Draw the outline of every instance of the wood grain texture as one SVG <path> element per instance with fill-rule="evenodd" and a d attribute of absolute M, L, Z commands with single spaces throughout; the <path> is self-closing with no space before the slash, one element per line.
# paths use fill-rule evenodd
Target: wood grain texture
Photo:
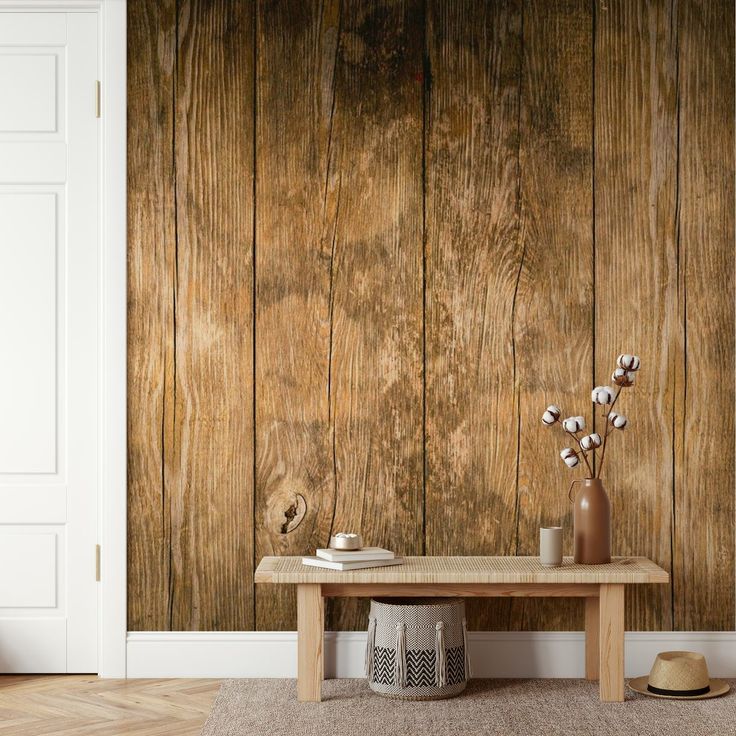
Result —
<path fill-rule="evenodd" d="M 585 675 L 586 679 L 593 680 L 599 679 L 600 667 L 599 669 L 600 657 L 600 607 L 599 595 L 587 597 L 585 601 L 584 608 L 585 642 Z M 634 592 L 630 590 L 630 594 Z"/>
<path fill-rule="evenodd" d="M 321 687 L 324 676 L 324 614 L 325 602 L 318 584 L 299 584 L 297 588 L 297 627 L 298 635 L 297 692 L 298 700 L 302 702 L 319 702 L 321 698 Z"/>
<path fill-rule="evenodd" d="M 166 461 L 172 441 L 174 354 L 174 296 L 176 251 L 173 141 L 173 99 L 176 44 L 174 0 L 159 3 L 135 2 L 128 4 L 128 117 L 130 121 L 127 143 L 128 173 L 128 365 L 127 369 L 128 423 L 128 624 L 129 630 L 164 630 L 169 627 L 170 539 L 169 495 L 167 491 Z"/>
<path fill-rule="evenodd" d="M 559 450 L 571 443 L 558 427 L 544 428 L 539 418 L 549 402 L 560 405 L 564 416 L 585 414 L 590 422 L 590 395 L 592 370 L 593 257 L 592 242 L 592 17 L 589 3 L 567 0 L 558 3 L 526 2 L 523 9 L 523 48 L 520 120 L 520 170 L 522 259 L 514 308 L 513 350 L 516 357 L 516 381 L 520 395 L 516 426 L 495 431 L 518 431 L 520 438 L 515 529 L 506 529 L 505 534 L 516 534 L 516 554 L 538 554 L 540 525 L 561 524 L 564 528 L 564 550 L 572 550 L 572 512 L 565 492 L 573 476 L 560 460 Z M 512 607 L 510 629 L 583 629 L 582 613 L 579 606 L 542 602 L 517 602 Z"/>
<path fill-rule="evenodd" d="M 5 675 L 0 678 L 0 735 L 5 736 L 52 736 L 157 736 L 173 734 L 179 736 L 199 736 L 221 685 L 220 680 L 184 679 L 102 679 L 89 675 Z"/>
<path fill-rule="evenodd" d="M 515 550 L 516 499 L 518 386 L 514 350 L 514 304 L 523 249 L 519 233 L 519 108 L 521 77 L 521 3 L 448 3 L 437 0 L 427 4 L 427 38 L 429 70 L 426 154 L 426 554 L 513 554 Z M 468 608 L 469 627 L 482 630 L 505 628 L 509 613 L 508 605 L 471 602 Z"/>
<path fill-rule="evenodd" d="M 293 15 L 294 4 L 270 4 L 259 18 L 259 110 L 265 110 L 270 130 L 259 127 L 258 208 L 257 251 L 258 501 L 257 550 L 262 554 L 275 549 L 304 552 L 327 543 L 331 530 L 358 529 L 370 542 L 410 553 L 422 550 L 422 481 L 422 136 L 421 29 L 419 2 L 364 4 L 357 2 L 317 9 L 310 6 Z M 288 628 L 294 606 L 282 596 L 257 593 L 257 624 L 272 628 L 274 619 Z M 349 602 L 328 612 L 329 627 L 363 628 L 366 612 Z M 271 71 L 282 55 L 280 45 L 284 37 L 295 40 L 305 63 L 274 80 Z M 273 125 L 283 132 L 285 148 L 294 152 L 284 172 L 294 193 L 285 203 L 276 168 L 284 163 Z M 284 515 L 298 493 L 305 499 L 306 514 L 294 532 L 284 526 Z"/>
<path fill-rule="evenodd" d="M 645 3 L 597 3 L 595 30 L 595 385 L 610 385 L 618 353 L 637 353 L 643 366 L 633 387 L 623 389 L 615 410 L 630 418 L 626 432 L 611 431 L 602 477 L 612 505 L 612 547 L 615 554 L 642 554 L 650 557 L 669 570 L 671 563 L 672 498 L 674 481 L 672 424 L 674 407 L 675 365 L 683 350 L 677 305 L 676 193 L 677 187 L 677 30 L 673 4 L 668 0 Z M 633 591 L 627 598 L 628 627 L 647 630 L 672 630 L 672 589 L 659 586 Z M 605 432 L 607 411 L 598 410 L 595 430 Z"/>
<path fill-rule="evenodd" d="M 599 632 L 600 659 L 599 663 L 600 691 L 600 699 L 604 702 L 624 702 L 624 684 L 625 596 L 624 585 L 618 584 L 607 584 L 600 587 L 599 610 L 600 621 Z"/>
<path fill-rule="evenodd" d="M 323 597 L 363 597 L 367 598 L 384 597 L 459 597 L 472 600 L 498 598 L 524 597 L 528 598 L 545 597 L 589 597 L 598 595 L 598 585 L 581 583 L 532 584 L 528 583 L 488 583 L 484 584 L 462 583 L 434 583 L 430 584 L 414 583 L 380 583 L 366 584 L 335 583 L 321 585 Z"/>
<path fill-rule="evenodd" d="M 734 489 L 735 485 L 734 442 L 734 6 L 729 1 L 699 2 L 688 0 L 679 4 L 679 179 L 678 298 L 684 326 L 685 353 L 677 375 L 678 403 L 675 415 L 676 464 L 674 546 L 674 625 L 676 629 L 727 630 L 734 629 Z"/>
<path fill-rule="evenodd" d="M 346 571 L 340 571 L 303 565 L 299 556 L 289 557 L 266 557 L 259 563 L 255 576 L 256 583 L 296 584 L 301 583 L 350 584 L 373 583 L 416 583 L 420 584 L 447 583 L 515 583 L 598 583 L 668 583 L 669 574 L 649 559 L 638 557 L 612 558 L 611 563 L 600 565 L 575 564 L 570 557 L 564 558 L 562 567 L 552 568 L 543 566 L 537 557 L 511 556 L 490 557 L 482 556 L 467 557 L 449 556 L 407 556 L 402 565 Z"/>
<path fill-rule="evenodd" d="M 253 484 L 253 269 L 253 18 L 250 3 L 192 1 L 179 3 L 175 142 L 177 237 L 174 432 L 171 495 L 171 629 L 238 630 L 253 628 L 253 551 L 252 534 Z"/>
<path fill-rule="evenodd" d="M 310 3 L 264 2 L 257 5 L 257 94 L 256 269 L 256 556 L 306 553 L 328 542 L 336 497 L 332 418 L 330 414 L 333 252 L 337 197 L 335 179 L 328 174 L 334 102 L 334 83 L 340 3 L 326 3 L 322 9 Z M 258 629 L 296 628 L 294 591 L 256 590 L 256 625 Z M 298 64 L 282 63 L 286 58 L 300 59 Z"/>
<path fill-rule="evenodd" d="M 334 530 L 359 529 L 366 539 L 406 555 L 423 552 L 423 354 L 422 139 L 423 117 L 422 53 L 423 47 L 422 4 L 419 0 L 402 0 L 370 4 L 353 0 L 344 3 L 336 78 L 336 92 L 331 169 L 337 180 L 336 226 L 332 270 L 332 337 L 330 396 L 333 427 L 337 495 L 333 511 Z M 350 629 L 365 627 L 368 604 L 352 601 L 328 611 L 329 628 Z"/>
<path fill-rule="evenodd" d="M 563 524 L 566 552 L 572 552 L 572 512 L 564 493 L 573 477 L 557 454 L 574 442 L 538 421 L 547 403 L 559 403 L 565 414 L 585 414 L 592 430 L 588 395 L 593 383 L 608 383 L 614 358 L 622 350 L 640 353 L 643 371 L 619 408 L 631 417 L 631 429 L 614 436 L 602 477 L 612 499 L 614 554 L 645 554 L 672 572 L 673 586 L 638 586 L 630 594 L 626 614 L 629 629 L 726 630 L 736 626 L 734 516 L 734 9 L 725 1 L 506 0 L 487 4 L 408 0 L 298 2 L 294 0 L 137 0 L 129 4 L 128 379 L 129 629 L 295 629 L 297 600 L 288 586 L 253 586 L 254 564 L 267 555 L 302 555 L 326 544 L 331 531 L 351 529 L 402 554 L 537 555 L 539 525 Z M 471 629 L 583 629 L 578 603 L 513 600 L 470 602 Z M 328 629 L 365 629 L 364 602 L 327 602 Z"/>

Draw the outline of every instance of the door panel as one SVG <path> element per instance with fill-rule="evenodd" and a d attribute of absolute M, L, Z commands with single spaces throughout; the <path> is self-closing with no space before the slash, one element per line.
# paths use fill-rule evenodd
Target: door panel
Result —
<path fill-rule="evenodd" d="M 40 46 L 65 45 L 67 36 L 67 13 L 33 13 L 11 12 L 3 14 L 0 26 L 0 45 L 36 45 Z"/>
<path fill-rule="evenodd" d="M 57 58 L 56 54 L 27 54 L 0 54 L 0 96 L 3 100 L 3 104 L 0 108 L 0 132 L 55 132 L 57 116 L 56 105 L 56 83 L 57 79 L 56 62 Z"/>
<path fill-rule="evenodd" d="M 14 560 L 13 564 L 0 566 L 0 607 L 55 608 L 57 604 L 57 534 L 45 532 L 25 533 L 6 533 L 0 530 L 0 558 Z"/>
<path fill-rule="evenodd" d="M 14 183 L 19 184 L 31 184 L 38 181 L 43 181 L 47 183 L 65 183 L 67 174 L 67 147 L 66 143 L 45 141 L 41 142 L 21 142 L 15 141 L 11 143 L 0 141 L 0 184 Z"/>
<path fill-rule="evenodd" d="M 0 13 L 0 201 L 0 520 L 0 672 L 97 672 L 97 586 L 95 580 L 95 545 L 97 540 L 98 448 L 98 193 L 98 121 L 96 117 L 97 43 L 97 14 L 86 12 L 52 13 Z"/>
<path fill-rule="evenodd" d="M 14 619 L 0 619 L 0 672 L 9 673 L 23 672 L 42 673 L 49 672 L 54 673 L 65 672 L 66 664 L 65 622 L 63 618 L 32 619 L 28 617 L 21 617 Z"/>
<path fill-rule="evenodd" d="M 3 391 L 0 430 L 0 473 L 55 473 L 57 468 L 56 447 L 57 362 L 56 339 L 56 273 L 58 224 L 56 194 L 48 191 L 22 192 L 0 192 L 0 241 L 4 244 L 0 252 L 0 293 L 7 308 L 0 312 L 0 331 L 3 347 L 3 359 L 0 363 L 0 386 L 7 387 Z"/>

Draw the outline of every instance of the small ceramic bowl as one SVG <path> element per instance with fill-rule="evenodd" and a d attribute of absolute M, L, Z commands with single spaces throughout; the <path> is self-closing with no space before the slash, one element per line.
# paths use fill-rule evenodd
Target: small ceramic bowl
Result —
<path fill-rule="evenodd" d="M 333 549 L 344 550 L 357 550 L 361 549 L 363 545 L 361 536 L 359 534 L 349 533 L 339 533 L 331 537 L 329 547 Z"/>

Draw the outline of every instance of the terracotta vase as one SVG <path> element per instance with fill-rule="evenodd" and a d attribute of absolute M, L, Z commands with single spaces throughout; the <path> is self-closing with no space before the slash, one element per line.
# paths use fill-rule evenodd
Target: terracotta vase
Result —
<path fill-rule="evenodd" d="M 574 499 L 574 562 L 581 564 L 603 564 L 611 562 L 611 530 L 610 503 L 601 479 L 586 478 L 574 480 L 570 487 L 569 496 L 572 502 L 571 494 L 576 482 L 581 485 Z"/>

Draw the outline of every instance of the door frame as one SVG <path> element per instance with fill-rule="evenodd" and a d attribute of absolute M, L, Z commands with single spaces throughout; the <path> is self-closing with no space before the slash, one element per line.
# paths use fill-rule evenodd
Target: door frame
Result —
<path fill-rule="evenodd" d="M 126 162 L 127 0 L 0 0 L 0 11 L 35 12 L 96 12 L 98 17 L 98 61 L 101 85 L 101 117 L 99 161 L 99 190 L 100 222 L 99 226 L 98 379 L 98 453 L 98 542 L 101 548 L 98 599 L 98 672 L 100 677 L 126 677 L 127 598 L 127 293 Z"/>
<path fill-rule="evenodd" d="M 100 512 L 101 576 L 99 596 L 99 625 L 98 672 L 101 677 L 126 677 L 127 599 L 127 148 L 127 0 L 101 0 L 99 17 L 100 61 L 102 81 L 101 231 L 100 356 Z"/>

